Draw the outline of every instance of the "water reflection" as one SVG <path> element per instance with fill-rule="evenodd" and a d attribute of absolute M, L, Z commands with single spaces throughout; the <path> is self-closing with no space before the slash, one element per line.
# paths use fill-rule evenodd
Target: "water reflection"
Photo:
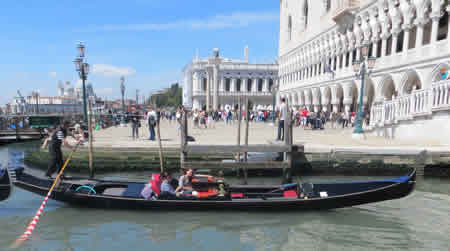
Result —
<path fill-rule="evenodd" d="M 448 182 L 434 179 L 418 180 L 417 190 L 411 195 L 403 199 L 352 208 L 318 212 L 283 212 L 279 213 L 227 212 L 201 212 L 121 211 L 117 210 L 111 211 L 77 208 L 53 201 L 49 202 L 31 240 L 25 243 L 22 250 L 216 250 L 384 250 L 449 250 L 450 220 L 447 213 L 450 206 L 450 194 Z M 42 197 L 15 188 L 15 192 L 9 200 L 0 204 L 0 247 L 7 247 L 23 232 L 42 201 Z M 119 174 L 123 178 L 145 179 L 149 173 Z M 319 180 L 351 179 L 347 177 L 323 177 Z M 275 183 L 280 180 L 262 179 L 254 182 Z M 305 179 L 318 180 L 312 177 L 302 177 Z M 358 179 L 369 179 L 373 177 L 358 177 Z M 6 150 L 0 148 L 0 154 Z"/>

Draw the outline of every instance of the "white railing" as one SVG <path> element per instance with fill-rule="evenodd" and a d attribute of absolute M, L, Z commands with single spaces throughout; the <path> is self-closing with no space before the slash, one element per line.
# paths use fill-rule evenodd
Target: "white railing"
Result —
<path fill-rule="evenodd" d="M 219 91 L 218 94 L 220 96 L 271 96 L 274 95 L 270 92 L 264 91 L 258 92 L 260 91 L 255 92 L 241 91 Z M 193 96 L 206 96 L 206 91 L 193 91 Z M 212 90 L 210 95 L 213 96 L 214 94 Z"/>
<path fill-rule="evenodd" d="M 450 80 L 445 80 L 434 83 L 429 89 L 415 90 L 410 94 L 398 97 L 392 100 L 379 103 L 372 106 L 370 124 L 373 127 L 377 126 L 380 127 L 405 120 L 411 120 L 418 116 L 430 115 L 434 112 L 444 110 L 450 110 Z"/>

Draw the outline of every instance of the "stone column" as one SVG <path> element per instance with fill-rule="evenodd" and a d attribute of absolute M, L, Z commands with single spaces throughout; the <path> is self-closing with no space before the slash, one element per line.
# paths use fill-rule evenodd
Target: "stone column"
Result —
<path fill-rule="evenodd" d="M 206 76 L 206 79 L 207 83 L 206 88 L 206 110 L 209 111 L 210 109 L 211 102 L 210 97 L 211 89 L 210 91 L 211 81 L 211 74 L 208 69 L 206 73 L 207 78 Z"/>
<path fill-rule="evenodd" d="M 334 69 L 336 62 L 336 56 L 333 56 L 332 59 L 331 66 L 330 67 L 333 72 L 334 70 Z"/>
<path fill-rule="evenodd" d="M 353 55 L 353 50 L 351 50 L 349 56 L 349 64 L 350 68 L 352 65 L 354 60 Z"/>
<path fill-rule="evenodd" d="M 333 103 L 332 106 L 333 112 L 338 113 L 339 111 L 339 104 L 337 104 Z"/>
<path fill-rule="evenodd" d="M 372 55 L 374 57 L 378 57 L 378 43 L 379 39 L 375 39 L 373 40 Z"/>
<path fill-rule="evenodd" d="M 393 55 L 397 53 L 396 50 L 397 50 L 398 36 L 398 34 L 400 33 L 396 32 L 392 34 L 393 38 L 392 40 L 391 51 L 391 55 Z"/>
<path fill-rule="evenodd" d="M 230 92 L 234 93 L 235 91 L 236 93 L 236 86 L 237 80 L 234 76 L 231 80 L 230 87 Z"/>
<path fill-rule="evenodd" d="M 439 24 L 440 16 L 438 15 L 434 16 L 432 16 L 432 27 L 431 38 L 430 43 L 432 44 L 436 42 L 437 40 Z"/>
<path fill-rule="evenodd" d="M 341 54 L 337 55 L 337 64 L 336 71 L 340 69 L 341 69 L 341 65 L 342 67 L 341 62 L 340 58 L 341 60 L 341 55 L 339 55 Z"/>
<path fill-rule="evenodd" d="M 270 79 L 266 78 L 264 80 L 264 85 L 263 92 L 269 92 L 270 91 L 269 88 L 269 80 Z"/>
<path fill-rule="evenodd" d="M 403 49 L 403 54 L 406 55 L 409 49 L 410 32 L 411 27 L 407 26 L 406 28 L 405 26 L 404 32 Z"/>
<path fill-rule="evenodd" d="M 448 43 L 450 43 L 450 4 L 448 4 L 446 8 L 446 10 L 448 14 L 448 25 L 449 23 L 448 27 L 447 38 Z"/>
<path fill-rule="evenodd" d="M 357 54 L 356 52 L 356 59 L 360 60 L 361 56 L 361 49 L 362 48 L 358 47 L 356 49 Z"/>
<path fill-rule="evenodd" d="M 221 76 L 220 81 L 220 89 L 219 87 L 220 91 L 220 92 L 224 92 L 225 88 L 225 80 L 224 76 Z"/>
<path fill-rule="evenodd" d="M 345 110 L 346 113 L 350 111 L 350 107 L 352 103 L 352 99 L 350 98 L 345 98 L 343 101 L 344 106 Z"/>
<path fill-rule="evenodd" d="M 213 94 L 214 92 L 213 101 L 213 110 L 219 109 L 218 108 L 218 98 L 219 82 L 219 78 L 218 74 L 219 70 L 219 66 L 217 63 L 213 68 Z"/>
<path fill-rule="evenodd" d="M 253 79 L 252 92 L 257 92 L 258 88 L 258 78 L 255 78 Z"/>
<path fill-rule="evenodd" d="M 424 27 L 425 24 L 423 22 L 419 22 L 418 24 L 417 22 L 416 44 L 416 48 L 422 47 L 423 43 Z"/>
<path fill-rule="evenodd" d="M 382 38 L 381 54 L 380 56 L 383 57 L 385 57 L 387 52 L 387 38 L 388 37 L 384 36 Z"/>
<path fill-rule="evenodd" d="M 247 79 L 246 77 L 242 77 L 241 80 L 241 92 L 247 92 Z"/>

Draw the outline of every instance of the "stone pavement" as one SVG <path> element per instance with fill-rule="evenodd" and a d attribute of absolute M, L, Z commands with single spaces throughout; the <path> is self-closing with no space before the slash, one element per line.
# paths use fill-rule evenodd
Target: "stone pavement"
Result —
<path fill-rule="evenodd" d="M 305 152 L 326 152 L 335 151 L 368 152 L 385 152 L 393 154 L 398 153 L 411 154 L 415 154 L 425 150 L 433 152 L 450 152 L 450 146 L 444 146 L 432 141 L 426 142 L 418 142 L 413 139 L 409 141 L 390 139 L 367 135 L 365 140 L 356 140 L 351 138 L 352 128 L 340 129 L 327 128 L 324 130 L 313 130 L 294 127 L 294 144 L 303 144 L 305 147 Z M 157 141 L 148 141 L 149 133 L 146 122 L 142 121 L 142 126 L 139 130 L 140 138 L 136 140 L 131 139 L 131 127 L 111 127 L 104 130 L 94 131 L 94 147 L 116 147 L 120 148 L 133 147 L 158 147 Z M 215 128 L 202 129 L 193 127 L 192 121 L 189 121 L 189 130 L 188 134 L 196 139 L 196 142 L 191 142 L 188 144 L 215 145 L 237 145 L 237 121 L 232 125 L 227 125 L 223 122 L 216 123 Z M 251 122 L 249 126 L 249 144 L 273 144 L 277 133 L 277 128 L 268 123 L 255 122 Z M 165 120 L 161 122 L 161 134 L 163 147 L 179 147 L 180 143 L 180 138 L 176 123 Z M 245 120 L 241 125 L 241 144 L 244 144 L 245 124 Z"/>

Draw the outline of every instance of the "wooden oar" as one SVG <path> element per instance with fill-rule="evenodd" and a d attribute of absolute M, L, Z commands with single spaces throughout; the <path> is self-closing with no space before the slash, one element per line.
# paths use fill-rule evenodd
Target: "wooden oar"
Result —
<path fill-rule="evenodd" d="M 68 157 L 53 183 L 40 207 L 33 218 L 33 219 L 28 226 L 25 232 L 17 239 L 16 240 L 11 247 L 12 248 L 16 248 L 22 244 L 31 235 L 37 224 L 45 206 L 52 192 L 56 185 L 59 181 L 61 176 L 72 157 L 73 153 L 75 152 L 77 148 L 80 143 L 80 141 L 78 141 Z"/>

